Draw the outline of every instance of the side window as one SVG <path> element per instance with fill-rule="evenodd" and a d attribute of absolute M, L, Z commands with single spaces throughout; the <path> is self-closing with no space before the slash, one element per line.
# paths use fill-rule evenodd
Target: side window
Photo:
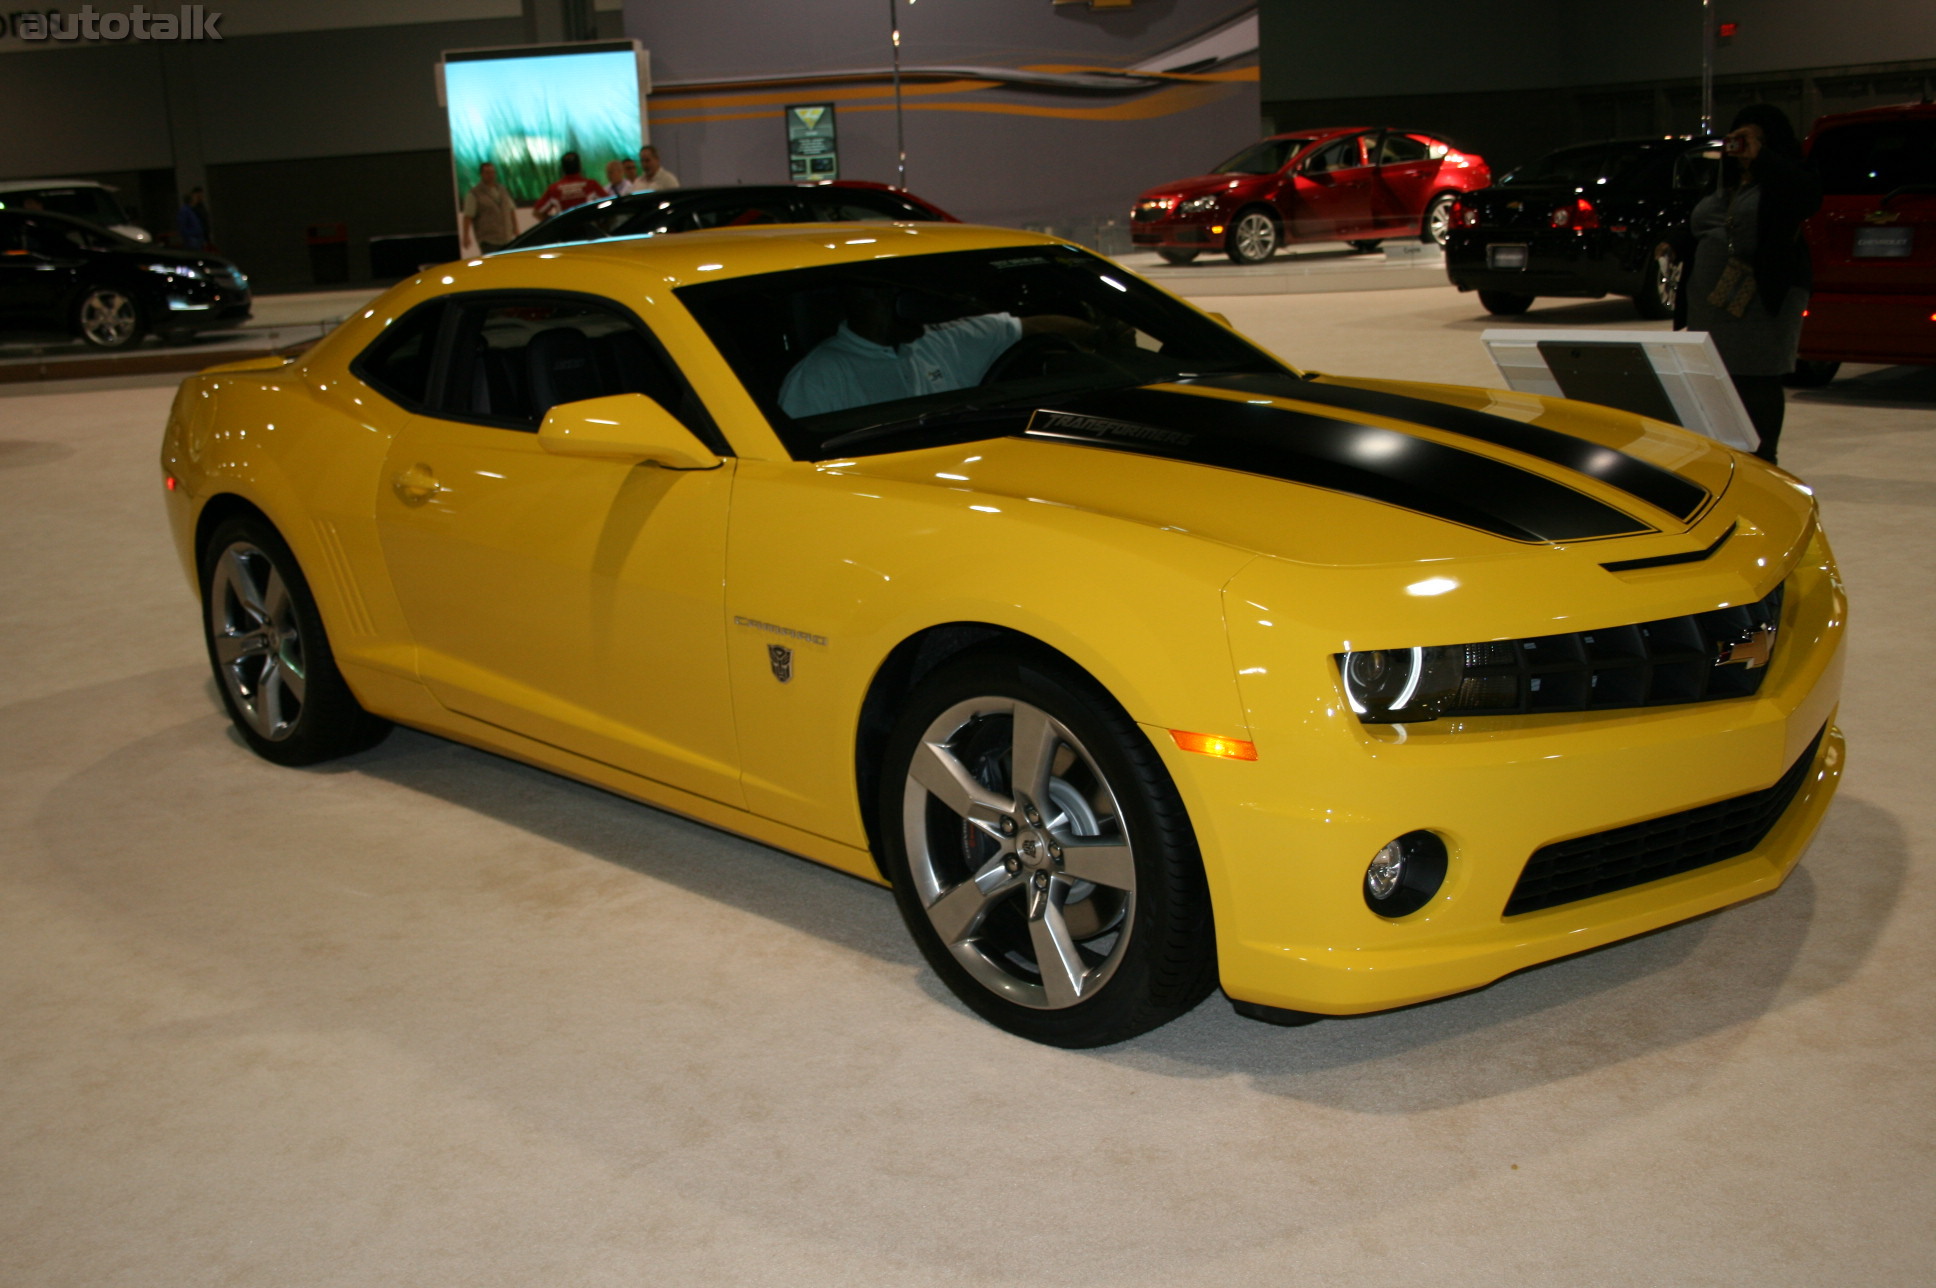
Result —
<path fill-rule="evenodd" d="M 831 193 L 826 195 L 814 194 L 802 198 L 802 218 L 814 222 L 854 221 L 865 222 L 880 222 L 935 221 L 936 215 L 890 194 Z"/>
<path fill-rule="evenodd" d="M 1680 192 L 1699 193 L 1715 190 L 1718 186 L 1720 163 L 1719 157 L 1708 157 L 1708 147 L 1698 145 L 1683 152 L 1674 160 L 1672 186 Z"/>
<path fill-rule="evenodd" d="M 386 396 L 412 410 L 420 410 L 428 403 L 438 331 L 446 309 L 440 299 L 420 306 L 386 328 L 351 364 L 351 372 Z"/>
<path fill-rule="evenodd" d="M 1413 136 L 1392 132 L 1385 135 L 1380 148 L 1379 163 L 1383 165 L 1394 165 L 1425 161 L 1430 159 L 1431 145 L 1424 140 Z"/>
<path fill-rule="evenodd" d="M 465 301 L 457 329 L 443 409 L 451 415 L 534 432 L 552 406 L 623 393 L 641 393 L 654 399 L 711 444 L 717 437 L 704 412 L 656 342 L 633 320 L 593 301 L 559 296 L 492 295 Z"/>
<path fill-rule="evenodd" d="M 672 231 L 694 231 L 704 229 L 790 222 L 789 201 L 784 195 L 777 200 L 764 200 L 730 196 L 694 203 L 679 211 L 671 225 Z"/>
<path fill-rule="evenodd" d="M 1348 136 L 1324 145 L 1305 162 L 1304 169 L 1311 173 L 1328 172 L 1358 167 L 1363 164 L 1359 136 Z"/>

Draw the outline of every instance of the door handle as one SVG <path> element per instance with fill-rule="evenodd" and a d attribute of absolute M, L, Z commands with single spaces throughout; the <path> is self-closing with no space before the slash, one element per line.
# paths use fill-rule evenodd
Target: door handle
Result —
<path fill-rule="evenodd" d="M 422 505 L 442 490 L 433 471 L 428 465 L 418 464 L 399 471 L 392 478 L 392 489 L 404 504 L 412 506 Z"/>

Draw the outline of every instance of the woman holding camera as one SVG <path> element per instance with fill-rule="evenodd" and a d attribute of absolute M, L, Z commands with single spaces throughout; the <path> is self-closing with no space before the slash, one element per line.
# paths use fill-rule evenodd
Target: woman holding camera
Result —
<path fill-rule="evenodd" d="M 1794 369 L 1802 319 L 1812 281 L 1810 258 L 1801 225 L 1821 205 L 1820 185 L 1806 167 L 1795 131 L 1781 109 L 1758 103 L 1738 112 L 1726 138 L 1721 189 L 1698 202 L 1689 218 L 1694 244 L 1691 279 L 1679 294 L 1686 308 L 1685 327 L 1710 333 L 1761 440 L 1757 455 L 1774 463 L 1786 407 L 1781 378 Z"/>

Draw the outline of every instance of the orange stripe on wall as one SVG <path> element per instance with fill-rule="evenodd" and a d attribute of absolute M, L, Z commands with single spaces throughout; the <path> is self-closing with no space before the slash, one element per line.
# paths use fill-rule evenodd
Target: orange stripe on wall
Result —
<path fill-rule="evenodd" d="M 1187 111 L 1227 97 L 1236 87 L 1227 84 L 1175 86 L 1128 103 L 1086 108 L 1049 107 L 1007 103 L 906 103 L 905 111 L 950 111 L 1096 121 L 1128 121 L 1154 119 Z M 653 113 L 653 126 L 752 119 L 773 119 L 784 115 L 782 111 L 764 111 L 684 115 L 670 109 Z M 894 111 L 892 103 L 869 103 L 843 108 L 849 112 Z"/>

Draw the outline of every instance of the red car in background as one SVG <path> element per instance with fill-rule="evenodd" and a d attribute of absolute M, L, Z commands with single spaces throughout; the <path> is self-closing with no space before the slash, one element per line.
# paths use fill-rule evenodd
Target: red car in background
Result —
<path fill-rule="evenodd" d="M 1143 193 L 1132 208 L 1132 239 L 1135 247 L 1155 250 L 1171 263 L 1188 263 L 1204 250 L 1222 250 L 1238 264 L 1262 263 L 1288 242 L 1347 241 L 1362 251 L 1375 248 L 1383 239 L 1415 236 L 1444 245 L 1451 205 L 1459 194 L 1488 186 L 1491 173 L 1483 160 L 1432 134 L 1390 127 L 1336 127 L 1279 134 L 1250 146 L 1206 174 L 1166 184 Z"/>
<path fill-rule="evenodd" d="M 1841 362 L 1936 364 L 1936 105 L 1925 103 L 1882 107 L 1820 118 L 1808 138 L 1807 155 L 1823 183 L 1824 205 L 1805 227 L 1814 264 L 1814 284 L 1800 339 L 1798 368 L 1790 383 L 1817 386 L 1832 379 Z"/>

